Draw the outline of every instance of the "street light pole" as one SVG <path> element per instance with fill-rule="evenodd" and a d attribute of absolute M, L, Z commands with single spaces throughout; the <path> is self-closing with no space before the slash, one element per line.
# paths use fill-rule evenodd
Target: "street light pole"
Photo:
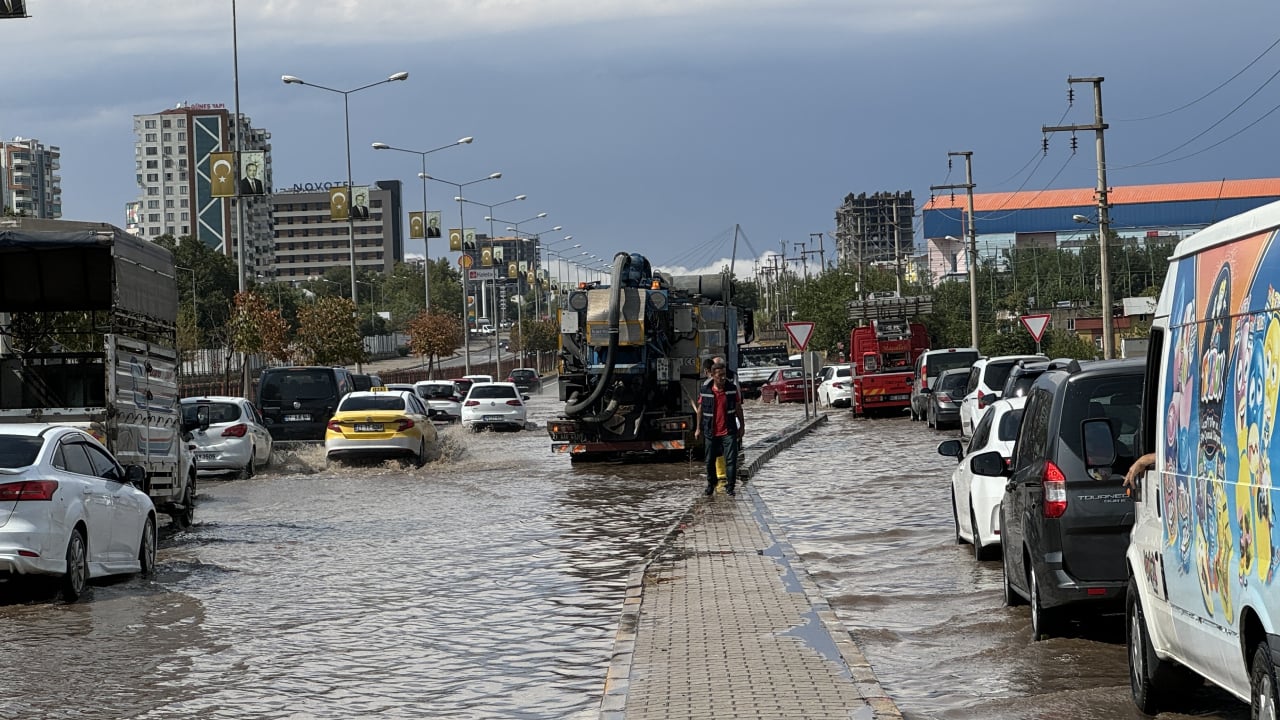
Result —
<path fill-rule="evenodd" d="M 377 142 L 372 143 L 372 147 L 377 150 L 391 150 L 420 155 L 422 169 L 419 176 L 422 180 L 423 217 L 424 265 L 424 308 L 425 312 L 430 312 L 430 286 L 429 277 L 430 263 L 429 248 L 430 230 L 427 224 L 427 187 L 426 156 L 431 153 L 459 145 L 472 143 L 474 138 L 468 135 L 452 143 L 428 150 L 421 151 L 391 146 L 385 143 Z"/>
<path fill-rule="evenodd" d="M 347 208 L 348 232 L 350 249 L 349 266 L 351 282 L 350 286 L 352 303 L 358 305 L 356 278 L 356 250 L 354 234 L 354 215 L 351 204 L 351 197 L 353 181 L 351 158 L 349 117 L 349 95 L 378 85 L 407 79 L 409 73 L 401 71 L 382 80 L 349 90 L 341 90 L 307 82 L 295 76 L 283 75 L 281 80 L 286 84 L 299 84 L 343 95 L 347 174 Z M 360 362 L 357 362 L 357 372 L 361 372 Z"/>
<path fill-rule="evenodd" d="M 462 183 L 453 182 L 435 177 L 423 172 L 420 176 L 425 180 L 435 180 L 456 188 L 457 192 L 459 215 L 459 221 L 458 232 L 463 235 L 460 239 L 465 242 L 465 231 L 464 204 L 461 200 L 463 187 L 488 180 L 496 180 L 502 177 L 502 172 L 495 172 L 483 178 Z M 469 350 L 470 338 L 469 325 L 467 315 L 467 289 L 466 270 L 464 266 L 460 275 L 462 290 L 462 311 L 461 318 L 463 330 L 464 365 L 466 374 L 470 374 L 470 354 Z M 464 256 L 466 251 L 465 245 L 462 250 Z"/>

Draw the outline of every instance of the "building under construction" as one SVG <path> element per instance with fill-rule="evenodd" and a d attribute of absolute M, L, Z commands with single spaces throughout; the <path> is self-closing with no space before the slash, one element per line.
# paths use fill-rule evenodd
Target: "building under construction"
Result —
<path fill-rule="evenodd" d="M 837 260 L 839 264 L 855 263 L 894 262 L 898 257 L 904 265 L 910 261 L 913 251 L 913 226 L 914 204 L 912 192 L 878 192 L 869 196 L 865 193 L 847 195 L 835 213 Z"/>

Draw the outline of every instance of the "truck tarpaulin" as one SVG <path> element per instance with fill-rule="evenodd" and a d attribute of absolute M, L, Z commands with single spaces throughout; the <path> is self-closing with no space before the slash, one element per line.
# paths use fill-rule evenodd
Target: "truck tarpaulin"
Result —
<path fill-rule="evenodd" d="M 158 276 L 173 277 L 175 271 L 171 252 L 108 224 L 84 223 L 47 223 L 20 219 L 14 226 L 0 225 L 0 312 L 121 310 L 172 323 L 176 322 L 177 299 L 174 281 L 158 282 Z M 118 296 L 113 298 L 113 287 Z"/>

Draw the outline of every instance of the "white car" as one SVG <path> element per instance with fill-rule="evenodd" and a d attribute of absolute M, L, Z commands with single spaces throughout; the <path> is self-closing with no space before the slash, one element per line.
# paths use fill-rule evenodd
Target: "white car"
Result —
<path fill-rule="evenodd" d="M 156 515 L 153 503 L 143 488 L 147 474 L 141 466 L 122 467 L 96 439 L 78 428 L 44 424 L 0 424 L 0 571 L 18 575 L 43 575 L 60 577 L 61 595 L 68 601 L 76 601 L 87 591 L 89 578 L 126 573 L 152 573 L 156 555 Z"/>
<path fill-rule="evenodd" d="M 852 400 L 852 366 L 846 364 L 827 366 L 823 368 L 819 376 L 820 382 L 817 391 L 819 405 L 841 408 L 850 407 Z"/>
<path fill-rule="evenodd" d="M 462 424 L 474 432 L 484 429 L 501 429 L 520 430 L 524 428 L 527 416 L 525 402 L 529 396 L 521 394 L 514 383 L 504 382 L 477 382 L 472 385 L 462 406 Z"/>
<path fill-rule="evenodd" d="M 431 408 L 447 413 L 449 422 L 457 422 L 461 420 L 461 391 L 454 382 L 447 380 L 428 380 L 414 383 L 414 390 L 418 397 Z"/>
<path fill-rule="evenodd" d="M 251 402 L 232 395 L 182 398 L 183 428 L 190 431 L 196 470 L 202 473 L 236 473 L 242 479 L 252 478 L 258 469 L 269 466 L 272 458 L 273 440 L 262 416 Z"/>
<path fill-rule="evenodd" d="M 977 425 L 966 452 L 961 441 L 954 439 L 942 442 L 938 447 L 939 454 L 957 458 L 958 464 L 951 477 L 953 514 L 957 543 L 972 543 L 975 558 L 979 560 L 991 559 L 1000 545 L 1000 508 L 1008 478 L 1002 475 L 996 476 L 981 475 L 973 472 L 968 459 L 980 453 L 997 450 L 1007 462 L 1011 456 L 1014 443 L 1017 437 L 1026 401 L 1026 397 L 1017 397 L 993 403 Z"/>
<path fill-rule="evenodd" d="M 960 408 L 960 424 L 961 436 L 965 438 L 971 437 L 978 422 L 989 405 L 999 399 L 999 395 L 1011 370 L 1018 361 L 1026 359 L 1043 361 L 1049 359 L 1042 355 L 1010 355 L 979 359 L 970 367 L 970 376 Z"/>
<path fill-rule="evenodd" d="M 466 380 L 473 384 L 478 383 L 490 383 L 495 381 L 492 375 L 484 374 L 470 374 L 462 376 L 462 380 Z"/>

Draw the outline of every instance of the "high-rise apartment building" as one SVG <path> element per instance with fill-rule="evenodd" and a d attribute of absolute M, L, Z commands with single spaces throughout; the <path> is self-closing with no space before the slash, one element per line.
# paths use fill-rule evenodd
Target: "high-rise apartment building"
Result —
<path fill-rule="evenodd" d="M 322 275 L 331 267 L 349 268 L 351 261 L 350 227 L 347 220 L 330 220 L 330 195 L 327 187 L 347 184 L 343 183 L 297 186 L 292 190 L 276 188 L 272 197 L 276 251 L 274 278 L 284 282 L 297 282 Z M 401 181 L 378 181 L 370 187 L 367 219 L 357 219 L 353 222 L 357 272 L 364 270 L 387 274 L 403 257 Z"/>
<path fill-rule="evenodd" d="M 151 239 L 166 233 L 178 237 L 189 236 L 235 258 L 240 244 L 235 203 L 243 203 L 246 271 L 251 275 L 272 273 L 274 258 L 270 200 L 268 195 L 226 198 L 212 196 L 210 154 L 235 151 L 235 132 L 241 132 L 241 151 L 263 151 L 265 164 L 259 171 L 268 189 L 272 182 L 270 132 L 251 127 L 251 119 L 242 114 L 233 125 L 233 115 L 221 104 L 183 104 L 156 114 L 134 116 L 136 177 L 141 194 L 136 202 L 126 204 L 126 225 L 136 233 Z"/>
<path fill-rule="evenodd" d="M 59 219 L 62 214 L 61 178 L 58 172 L 60 168 L 60 149 L 55 146 L 47 146 L 32 138 L 15 137 L 12 141 L 0 141 L 0 204 L 4 211 L 45 219 Z"/>

